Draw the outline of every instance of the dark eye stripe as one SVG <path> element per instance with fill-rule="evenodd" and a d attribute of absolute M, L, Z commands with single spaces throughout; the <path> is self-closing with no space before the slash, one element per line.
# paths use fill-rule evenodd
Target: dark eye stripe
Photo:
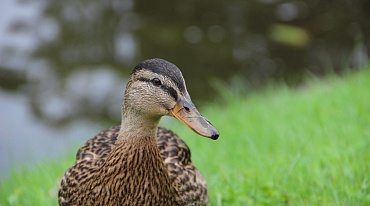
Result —
<path fill-rule="evenodd" d="M 137 80 L 146 82 L 150 82 L 151 80 L 143 77 L 139 77 L 138 79 L 137 77 Z"/>
<path fill-rule="evenodd" d="M 170 87 L 167 86 L 162 84 L 161 86 L 160 84 L 160 88 L 170 95 L 172 97 L 177 101 L 178 97 L 177 91 L 174 88 Z M 152 80 L 147 78 L 142 77 L 138 77 L 140 78 L 137 78 L 137 80 L 147 82 L 152 82 Z"/>
<path fill-rule="evenodd" d="M 178 97 L 178 95 L 175 89 L 171 87 L 167 87 L 166 85 L 161 85 L 161 89 L 162 89 L 166 92 L 171 96 L 177 101 Z"/>

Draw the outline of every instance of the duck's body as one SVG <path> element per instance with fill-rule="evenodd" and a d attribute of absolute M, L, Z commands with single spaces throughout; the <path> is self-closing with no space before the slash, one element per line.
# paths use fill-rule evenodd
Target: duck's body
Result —
<path fill-rule="evenodd" d="M 179 137 L 169 130 L 159 127 L 157 133 L 157 139 L 156 143 L 159 150 L 162 161 L 167 171 L 166 171 L 171 182 L 171 187 L 173 187 L 180 198 L 181 203 L 185 205 L 206 205 L 208 201 L 206 180 L 204 178 L 197 168 L 195 167 L 191 161 L 191 154 L 187 145 Z M 78 151 L 76 157 L 76 166 L 67 171 L 66 176 L 72 176 L 71 173 L 78 173 L 82 170 L 87 171 L 94 167 L 96 168 L 101 167 L 104 163 L 115 144 L 117 140 L 120 126 L 114 126 L 103 131 L 93 138 L 88 140 Z M 60 193 L 66 193 L 60 196 L 71 196 L 68 193 L 76 194 L 72 190 L 66 191 L 61 190 Z M 69 188 L 71 187 L 66 185 L 69 184 L 64 179 L 61 184 L 62 188 Z M 80 180 L 84 178 L 88 179 L 92 177 L 88 176 L 84 177 L 80 176 L 75 178 Z M 137 202 L 137 204 L 131 204 L 134 205 L 144 205 L 144 204 Z M 148 205 L 153 205 L 148 201 L 147 201 Z"/>
<path fill-rule="evenodd" d="M 172 64 L 163 60 L 155 59 L 140 63 L 132 74 L 126 90 L 122 110 L 122 124 L 105 130 L 86 142 L 78 151 L 75 164 L 64 174 L 59 192 L 59 205 L 206 205 L 208 200 L 206 181 L 190 160 L 190 151 L 186 144 L 173 133 L 163 128 L 158 128 L 159 121 L 161 116 L 171 114 L 200 134 L 216 139 L 219 133 L 210 125 L 208 121 L 201 117 L 188 97 L 183 81 L 181 75 L 175 73 L 180 71 Z M 159 85 L 157 79 L 161 80 Z M 165 70 L 164 75 L 161 69 Z"/>

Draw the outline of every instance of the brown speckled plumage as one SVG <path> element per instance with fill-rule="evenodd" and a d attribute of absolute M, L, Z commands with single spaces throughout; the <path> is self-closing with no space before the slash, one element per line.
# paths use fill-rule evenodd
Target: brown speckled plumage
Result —
<path fill-rule="evenodd" d="M 176 135 L 167 129 L 158 127 L 160 117 L 171 112 L 179 100 L 176 95 L 187 95 L 185 84 L 181 82 L 173 83 L 174 79 L 182 79 L 181 73 L 168 75 L 170 80 L 161 78 L 167 85 L 159 90 L 144 78 L 159 75 L 166 76 L 166 72 L 162 75 L 158 68 L 142 68 L 138 66 L 134 71 L 128 84 L 125 95 L 122 112 L 122 125 L 109 128 L 103 131 L 93 138 L 89 140 L 78 150 L 75 163 L 64 175 L 60 184 L 59 205 L 206 205 L 208 201 L 206 180 L 192 163 L 190 157 L 190 151 L 186 144 Z M 152 60 L 158 66 L 156 60 L 166 68 L 175 66 L 165 61 L 156 59 Z M 141 95 L 141 103 L 134 104 L 130 103 L 137 95 Z M 148 103 L 145 98 L 154 99 L 154 103 Z M 155 92 L 154 96 L 150 96 L 145 93 Z M 143 90 L 143 85 L 149 85 L 147 89 Z M 218 137 L 218 132 L 214 133 L 212 137 Z M 156 94 L 163 90 L 167 92 Z M 175 73 L 179 72 L 176 66 Z M 166 90 L 171 86 L 171 91 Z M 202 135 L 202 132 L 196 132 Z"/>

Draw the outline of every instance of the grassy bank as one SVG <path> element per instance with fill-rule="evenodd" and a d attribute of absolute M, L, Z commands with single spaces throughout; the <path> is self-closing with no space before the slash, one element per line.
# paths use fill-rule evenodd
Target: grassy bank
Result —
<path fill-rule="evenodd" d="M 206 177 L 209 187 L 210 205 L 370 205 L 370 69 L 343 77 L 331 77 L 320 80 L 312 80 L 303 87 L 294 89 L 288 88 L 281 84 L 271 85 L 267 88 L 244 97 L 228 91 L 223 91 L 223 99 L 200 110 L 218 128 L 221 134 L 219 140 L 215 141 L 199 137 L 180 124 L 172 123 L 166 125 L 182 137 L 191 148 L 193 161 Z M 13 173 L 11 178 L 0 183 L 0 205 L 57 205 L 56 186 L 57 179 L 73 161 L 75 150 L 65 159 L 55 163 L 44 163 L 36 170 Z"/>

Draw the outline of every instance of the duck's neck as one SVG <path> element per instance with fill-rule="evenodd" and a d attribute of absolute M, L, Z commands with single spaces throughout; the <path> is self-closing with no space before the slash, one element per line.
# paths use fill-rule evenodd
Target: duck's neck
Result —
<path fill-rule="evenodd" d="M 160 117 L 152 117 L 146 116 L 140 113 L 133 110 L 131 110 L 123 108 L 122 115 L 121 128 L 120 130 L 118 139 L 120 140 L 145 137 L 146 138 L 150 137 L 151 138 L 155 139 L 160 119 Z"/>
<path fill-rule="evenodd" d="M 127 111 L 123 111 L 123 115 L 121 128 L 117 142 L 111 152 L 107 157 L 105 164 L 105 168 L 117 168 L 109 170 L 112 174 L 108 174 L 102 173 L 99 177 L 101 182 L 115 182 L 115 184 L 107 184 L 108 190 L 112 191 L 116 189 L 116 185 L 119 184 L 120 193 L 125 195 L 117 198 L 117 202 L 109 202 L 113 204 L 121 205 L 125 203 L 131 203 L 135 205 L 178 205 L 181 199 L 172 186 L 171 182 L 157 146 L 156 133 L 160 118 L 149 118 L 139 114 L 131 113 Z"/>

